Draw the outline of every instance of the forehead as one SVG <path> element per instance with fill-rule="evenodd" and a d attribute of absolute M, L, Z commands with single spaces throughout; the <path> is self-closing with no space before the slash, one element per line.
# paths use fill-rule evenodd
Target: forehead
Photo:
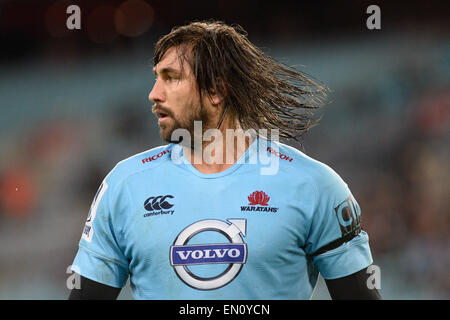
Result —
<path fill-rule="evenodd" d="M 181 72 L 183 71 L 188 72 L 190 68 L 186 58 L 185 58 L 189 53 L 186 47 L 171 47 L 166 51 L 161 59 L 158 63 L 153 69 L 155 73 L 168 69 L 175 70 Z"/>

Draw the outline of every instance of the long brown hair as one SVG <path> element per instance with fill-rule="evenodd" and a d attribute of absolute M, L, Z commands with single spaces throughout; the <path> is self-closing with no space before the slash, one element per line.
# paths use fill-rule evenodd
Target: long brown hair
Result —
<path fill-rule="evenodd" d="M 267 129 L 270 135 L 271 129 L 279 129 L 279 135 L 284 138 L 293 139 L 300 142 L 301 136 L 319 121 L 313 118 L 312 110 L 321 107 L 325 102 L 328 89 L 325 85 L 308 75 L 282 63 L 266 54 L 250 42 L 244 29 L 238 25 L 228 25 L 220 21 L 201 21 L 178 27 L 173 28 L 171 32 L 160 39 L 156 45 L 153 61 L 155 67 L 169 48 L 174 47 L 178 49 L 185 45 L 189 46 L 191 55 L 187 55 L 185 50 L 179 55 L 180 59 L 186 59 L 195 75 L 200 95 L 204 92 L 208 94 L 217 93 L 224 97 L 224 103 L 232 117 L 238 120 L 243 130 L 253 129 L 257 131 L 261 129 Z"/>

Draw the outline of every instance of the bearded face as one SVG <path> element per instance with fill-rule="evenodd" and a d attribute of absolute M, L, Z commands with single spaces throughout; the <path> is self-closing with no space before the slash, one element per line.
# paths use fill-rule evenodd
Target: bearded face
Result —
<path fill-rule="evenodd" d="M 170 48 L 166 53 L 158 64 L 154 68 L 156 81 L 148 98 L 155 103 L 151 111 L 158 117 L 158 122 L 161 138 L 168 142 L 180 142 L 174 141 L 172 136 L 175 130 L 180 129 L 184 129 L 188 131 L 192 140 L 194 137 L 194 121 L 202 121 L 202 128 L 207 129 L 209 122 L 209 118 L 205 109 L 199 93 L 195 78 L 188 63 L 184 59 L 180 59 L 175 48 Z"/>

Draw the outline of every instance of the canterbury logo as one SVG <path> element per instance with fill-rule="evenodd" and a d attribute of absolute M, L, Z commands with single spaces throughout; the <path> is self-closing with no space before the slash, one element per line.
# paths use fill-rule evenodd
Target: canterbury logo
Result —
<path fill-rule="evenodd" d="M 167 199 L 172 199 L 175 197 L 171 195 L 166 195 L 164 196 L 151 197 L 144 201 L 144 207 L 147 211 L 158 210 L 166 210 L 171 208 L 175 205 L 169 203 Z"/>
<path fill-rule="evenodd" d="M 268 206 L 268 202 L 270 199 L 270 198 L 267 194 L 262 191 L 255 191 L 249 196 L 248 197 L 249 203 L 250 201 L 249 205 L 257 205 Z"/>

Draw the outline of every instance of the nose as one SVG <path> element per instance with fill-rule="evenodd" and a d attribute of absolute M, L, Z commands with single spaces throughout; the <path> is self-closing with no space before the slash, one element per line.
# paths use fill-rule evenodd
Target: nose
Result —
<path fill-rule="evenodd" d="M 164 102 L 165 98 L 164 91 L 161 84 L 160 85 L 160 81 L 157 79 L 150 93 L 149 94 L 149 100 L 156 103 L 159 102 Z"/>

